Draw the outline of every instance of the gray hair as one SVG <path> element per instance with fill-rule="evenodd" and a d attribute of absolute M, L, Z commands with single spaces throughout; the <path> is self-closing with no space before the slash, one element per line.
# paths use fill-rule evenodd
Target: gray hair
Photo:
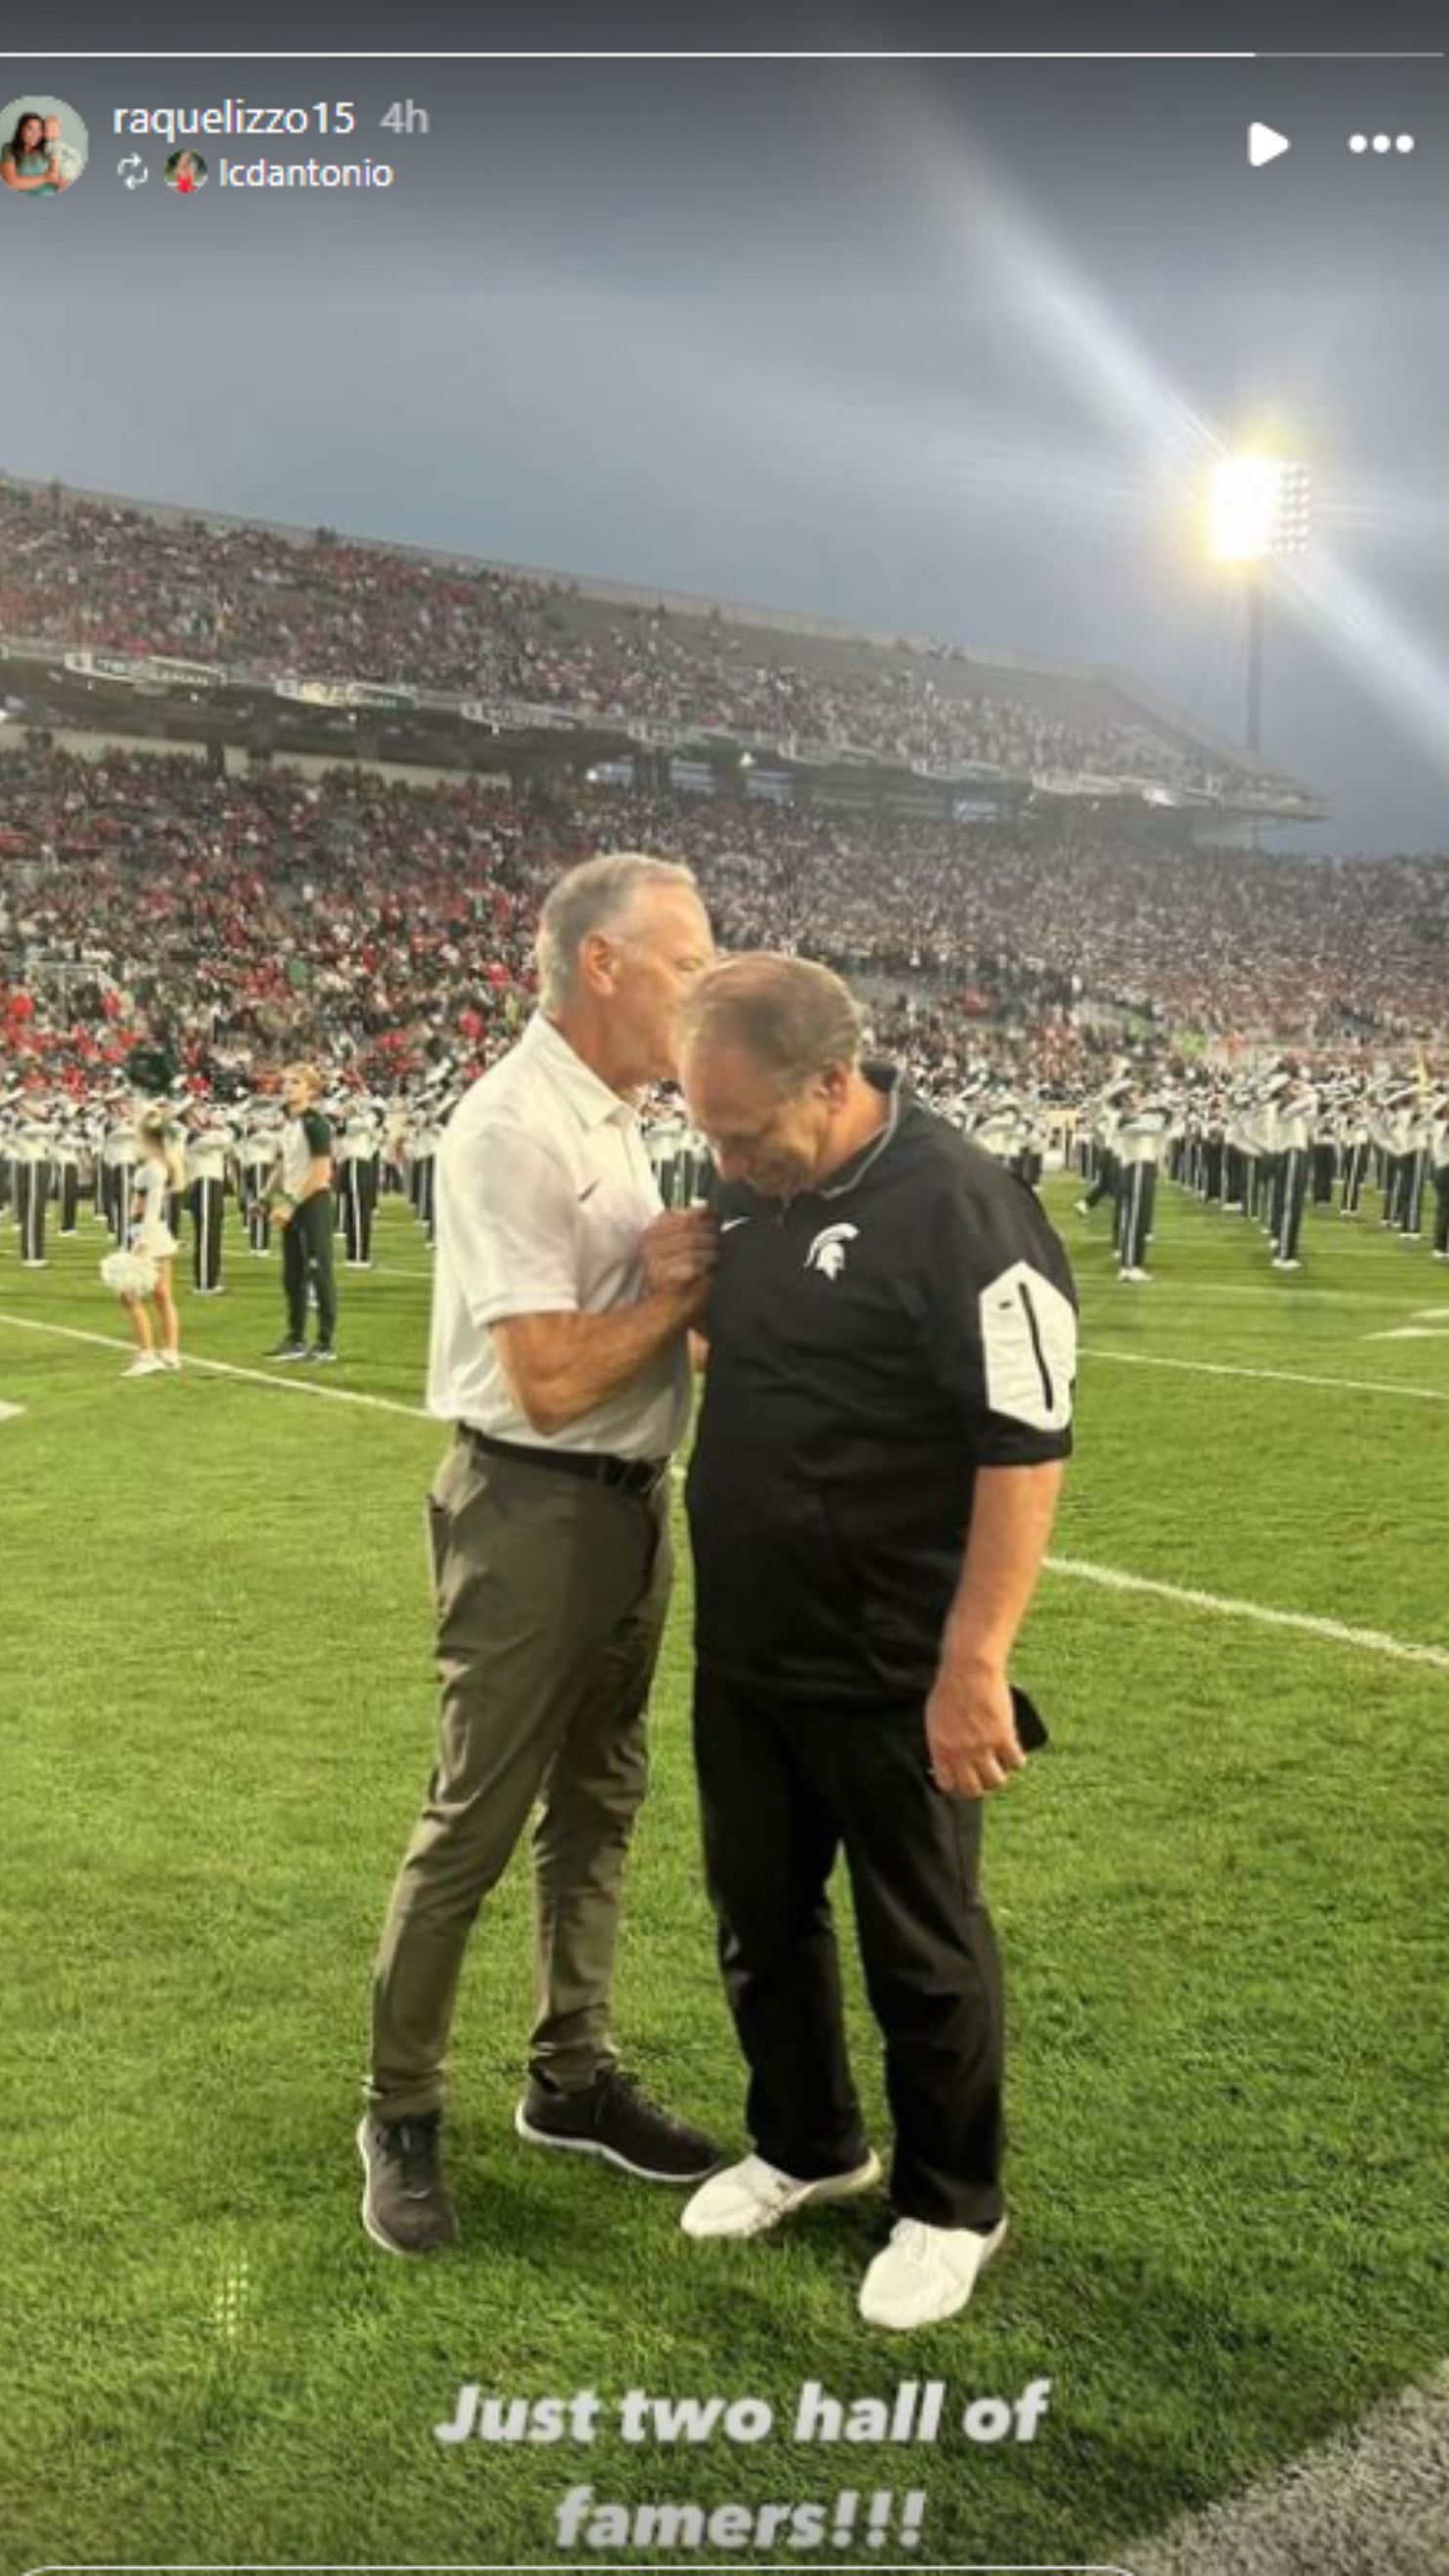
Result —
<path fill-rule="evenodd" d="M 684 1048 L 738 1045 L 772 1077 L 782 1095 L 792 1094 L 833 1064 L 858 1065 L 863 1043 L 863 1013 L 843 980 L 824 965 L 772 952 L 751 952 L 729 957 L 704 972 L 686 996 L 679 1023 Z"/>
<path fill-rule="evenodd" d="M 631 911 L 640 892 L 651 885 L 678 886 L 698 894 L 696 879 L 689 867 L 639 852 L 617 852 L 595 858 L 571 869 L 555 883 L 540 912 L 536 945 L 541 1009 L 554 1012 L 572 996 L 580 946 L 588 937 L 614 925 Z"/>

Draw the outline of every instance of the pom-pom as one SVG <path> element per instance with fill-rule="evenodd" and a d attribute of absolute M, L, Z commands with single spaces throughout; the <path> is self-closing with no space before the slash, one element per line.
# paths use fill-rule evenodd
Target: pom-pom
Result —
<path fill-rule="evenodd" d="M 134 1297 L 150 1295 L 157 1284 L 157 1271 L 155 1262 L 143 1254 L 131 1251 L 118 1250 L 111 1253 L 100 1263 L 100 1273 L 103 1283 L 119 1295 Z"/>

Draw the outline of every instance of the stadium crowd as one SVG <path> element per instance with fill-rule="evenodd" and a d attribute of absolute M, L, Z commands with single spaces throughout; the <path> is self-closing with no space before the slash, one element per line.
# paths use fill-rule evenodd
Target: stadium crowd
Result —
<path fill-rule="evenodd" d="M 613 719 L 729 729 L 776 746 L 847 744 L 885 759 L 932 764 L 986 763 L 1017 773 L 1109 774 L 1211 794 L 1225 783 L 1223 765 L 1136 712 L 1104 684 L 989 672 L 954 646 L 887 648 L 746 624 L 702 607 L 698 613 L 584 597 L 576 586 L 317 533 L 304 543 L 259 526 L 161 518 L 134 508 L 0 481 L 0 634 L 44 644 L 183 658 L 270 678 L 297 674 L 591 712 Z"/>
<path fill-rule="evenodd" d="M 355 766 L 313 781 L 284 769 L 220 778 L 191 758 L 113 751 L 94 761 L 35 742 L 6 755 L 0 779 L 0 1037 L 8 1064 L 75 1087 L 142 1038 L 162 1042 L 203 1078 L 241 1077 L 303 1045 L 373 1088 L 389 1089 L 446 1056 L 467 1071 L 491 1060 L 530 1003 L 532 931 L 541 894 L 561 870 L 592 850 L 641 846 L 687 858 L 699 874 L 725 944 L 812 953 L 865 984 L 883 1028 L 909 1029 L 917 1057 L 942 1063 L 991 1051 L 1063 1080 L 1132 1029 L 1167 1040 L 1412 1054 L 1439 1016 L 1449 916 L 1449 859 L 1338 861 L 1141 845 L 1075 827 L 1021 829 L 688 796 L 653 800 L 589 787 L 523 804 L 480 780 L 419 787 Z"/>

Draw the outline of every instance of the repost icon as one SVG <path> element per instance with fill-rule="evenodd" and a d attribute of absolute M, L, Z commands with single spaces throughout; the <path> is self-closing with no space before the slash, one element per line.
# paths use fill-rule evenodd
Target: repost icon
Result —
<path fill-rule="evenodd" d="M 128 188 L 133 190 L 146 184 L 150 174 L 146 164 L 139 154 L 130 154 L 122 157 L 118 164 L 118 174 Z"/>

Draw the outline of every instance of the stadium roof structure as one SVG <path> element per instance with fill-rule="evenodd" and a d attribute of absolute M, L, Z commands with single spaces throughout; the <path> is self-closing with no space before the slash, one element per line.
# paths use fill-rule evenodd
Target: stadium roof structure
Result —
<path fill-rule="evenodd" d="M 852 800 L 883 794 L 1014 810 L 1111 809 L 1196 823 L 1300 824 L 1326 815 L 1322 797 L 1158 699 L 1129 674 L 1107 666 L 1076 666 L 653 588 L 578 578 L 546 568 L 0 476 L 0 521 L 17 506 L 40 533 L 65 531 L 69 613 L 43 590 L 46 632 L 27 632 L 24 586 L 9 585 L 0 687 L 36 720 L 295 751 L 546 774 L 639 757 L 707 761 L 719 779 L 766 766 L 796 791 Z M 572 658 L 585 674 L 631 643 L 662 658 L 660 700 L 567 683 L 529 689 L 527 653 L 514 680 L 441 689 L 400 668 L 301 668 L 283 651 L 229 653 L 224 640 L 201 642 L 193 659 L 162 629 L 147 650 L 144 600 L 126 599 L 124 648 L 113 642 L 86 594 L 116 569 L 103 550 L 120 531 L 170 557 L 178 534 L 236 544 L 251 606 L 276 598 L 282 642 L 287 600 L 319 595 L 317 574 L 331 552 L 374 554 L 417 585 L 479 584 L 479 673 L 487 661 L 489 605 L 537 614 L 540 664 Z M 275 550 L 265 575 L 240 560 L 263 541 Z M 811 694 L 826 713 L 802 722 L 790 699 Z M 732 694 L 749 713 L 717 714 Z M 86 539 L 94 545 L 92 585 L 86 580 Z"/>

